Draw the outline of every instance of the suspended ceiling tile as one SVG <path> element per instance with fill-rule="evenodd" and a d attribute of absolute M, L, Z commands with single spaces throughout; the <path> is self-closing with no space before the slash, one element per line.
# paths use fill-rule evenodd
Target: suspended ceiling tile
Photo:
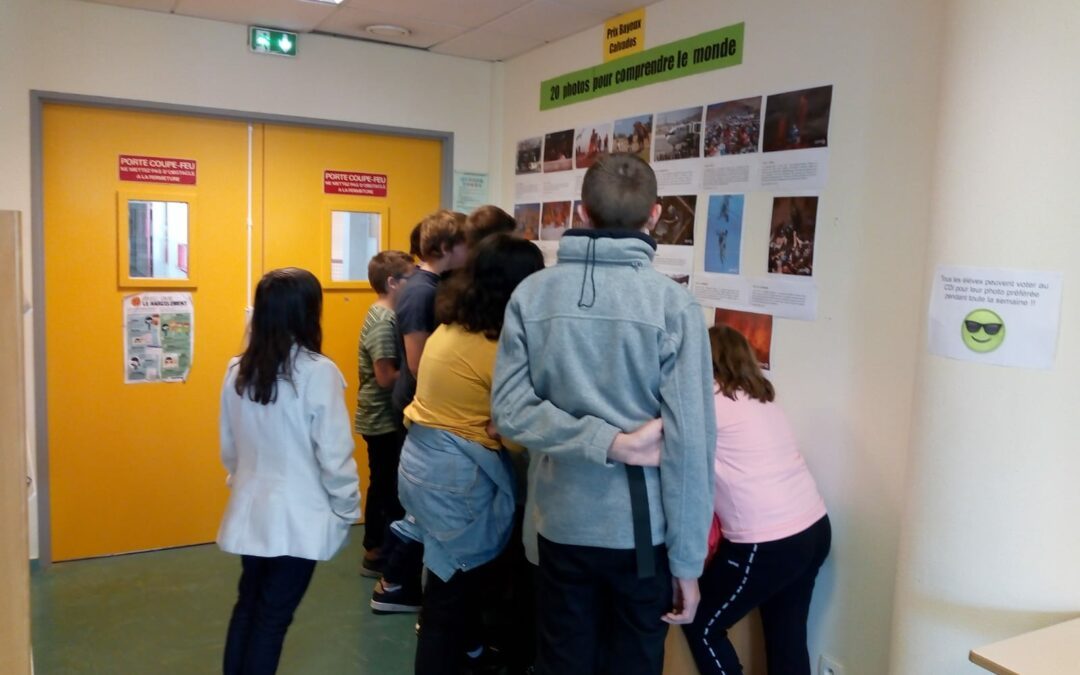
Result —
<path fill-rule="evenodd" d="M 487 24 L 484 28 L 499 33 L 536 39 L 546 42 L 555 40 L 601 24 L 608 18 L 607 14 L 593 10 L 581 9 L 576 6 L 557 3 L 550 0 L 534 0 L 532 2 Z"/>
<path fill-rule="evenodd" d="M 167 13 L 172 11 L 174 5 L 177 0 L 88 0 L 100 4 L 105 4 Z"/>
<path fill-rule="evenodd" d="M 512 36 L 485 28 L 481 28 L 464 34 L 432 47 L 431 51 L 443 54 L 491 61 L 504 60 L 539 47 L 544 43 L 537 39 Z"/>
<path fill-rule="evenodd" d="M 431 47 L 431 51 L 448 55 L 492 61 L 505 60 L 544 45 L 542 41 L 503 34 L 490 31 L 486 29 L 479 29 Z"/>
<path fill-rule="evenodd" d="M 404 15 L 395 11 L 383 11 L 367 9 L 359 9 L 343 6 L 316 27 L 319 32 L 343 35 L 414 47 L 426 48 L 462 34 L 468 29 L 457 25 L 425 21 Z M 368 25 L 387 24 L 402 26 L 411 30 L 410 35 L 401 38 L 373 35 L 364 30 Z"/>
<path fill-rule="evenodd" d="M 246 25 L 256 25 L 302 32 L 310 31 L 328 16 L 339 9 L 334 5 L 296 0 L 178 0 L 174 13 L 182 15 L 210 19 Z"/>
<path fill-rule="evenodd" d="M 648 5 L 640 0 L 570 0 L 574 6 L 581 8 L 599 12 L 605 14 L 608 18 L 634 10 Z M 560 1 L 565 2 L 568 0 L 561 0 Z"/>
<path fill-rule="evenodd" d="M 527 4 L 531 0 L 396 0 L 392 6 L 392 11 L 407 16 L 420 18 L 426 21 L 472 28 L 482 25 Z M 390 7 L 385 0 L 345 0 L 344 7 L 365 10 L 387 11 Z"/>

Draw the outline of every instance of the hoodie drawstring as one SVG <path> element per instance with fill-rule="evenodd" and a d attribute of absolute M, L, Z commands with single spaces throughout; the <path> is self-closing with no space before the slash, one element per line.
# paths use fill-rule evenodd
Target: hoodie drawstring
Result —
<path fill-rule="evenodd" d="M 590 308 L 594 306 L 596 298 L 595 269 L 596 263 L 596 240 L 590 238 L 587 245 L 585 265 L 580 293 L 577 305 L 580 308 Z M 586 280 L 591 281 L 591 298 L 587 303 L 585 300 Z"/>

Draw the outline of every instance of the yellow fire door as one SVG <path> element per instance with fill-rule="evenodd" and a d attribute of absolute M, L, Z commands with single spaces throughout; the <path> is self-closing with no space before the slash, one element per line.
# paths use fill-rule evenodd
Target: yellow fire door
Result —
<path fill-rule="evenodd" d="M 268 269 L 289 265 L 311 268 L 325 284 L 324 349 L 347 377 L 350 411 L 355 404 L 357 334 L 373 295 L 363 278 L 368 255 L 378 248 L 406 248 L 411 227 L 439 203 L 440 142 L 435 141 L 244 123 L 174 115 L 50 104 L 43 111 L 46 393 L 53 560 L 64 560 L 213 541 L 228 493 L 218 455 L 218 396 L 226 362 L 243 348 L 250 250 L 251 285 Z M 124 351 L 144 337 L 125 323 L 125 299 L 143 293 L 191 294 L 193 325 L 144 312 L 149 333 L 190 330 L 193 336 L 190 369 L 181 381 L 160 382 L 185 356 L 167 353 L 151 365 Z M 359 438 L 357 460 L 367 474 L 363 443 Z M 249 202 L 253 227 L 248 233 Z"/>

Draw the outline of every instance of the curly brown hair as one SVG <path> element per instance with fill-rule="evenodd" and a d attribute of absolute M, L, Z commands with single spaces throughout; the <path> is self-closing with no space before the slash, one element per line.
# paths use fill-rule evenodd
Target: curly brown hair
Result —
<path fill-rule="evenodd" d="M 543 254 L 533 243 L 504 233 L 498 233 L 485 238 L 471 251 L 464 269 L 440 285 L 436 300 L 436 319 L 441 323 L 458 324 L 468 332 L 481 333 L 489 339 L 497 339 L 501 330 L 507 304 L 514 289 L 528 276 L 544 267 Z"/>

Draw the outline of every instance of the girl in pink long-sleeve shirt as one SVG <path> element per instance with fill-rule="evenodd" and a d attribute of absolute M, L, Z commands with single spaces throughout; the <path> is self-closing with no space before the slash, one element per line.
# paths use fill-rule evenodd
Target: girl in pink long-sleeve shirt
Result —
<path fill-rule="evenodd" d="M 749 343 L 738 331 L 720 324 L 709 329 L 714 376 L 718 388 L 715 397 L 717 426 L 715 511 L 723 527 L 724 540 L 700 580 L 701 600 L 694 623 L 683 627 L 701 674 L 741 675 L 742 669 L 726 631 L 752 609 L 759 606 L 763 625 L 768 675 L 807 675 L 811 673 L 806 635 L 807 617 L 816 576 L 830 549 L 831 531 L 825 505 L 805 464 L 784 413 L 774 401 L 774 386 L 763 376 Z"/>

